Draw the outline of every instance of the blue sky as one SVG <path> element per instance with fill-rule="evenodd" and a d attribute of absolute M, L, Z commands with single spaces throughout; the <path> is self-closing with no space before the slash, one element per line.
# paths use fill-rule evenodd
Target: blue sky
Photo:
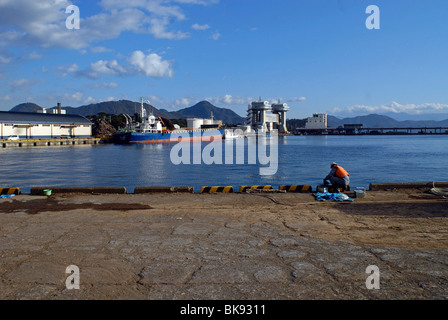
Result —
<path fill-rule="evenodd" d="M 136 101 L 146 96 L 155 107 L 174 111 L 206 99 L 219 107 L 230 108 L 244 117 L 249 102 L 258 99 L 287 102 L 291 108 L 288 118 L 305 118 L 316 112 L 345 116 L 375 113 L 406 112 L 412 114 L 446 114 L 448 119 L 448 2 L 444 0 L 383 0 L 379 1 L 345 0 L 108 0 L 95 1 L 35 0 L 1 0 L 0 5 L 0 110 L 9 110 L 18 103 L 33 102 L 45 107 L 53 107 L 57 102 L 74 107 L 102 101 L 126 99 Z M 366 29 L 366 7 L 376 5 L 380 10 L 380 30 Z M 75 4 L 80 10 L 80 30 L 66 28 L 66 7 Z"/>

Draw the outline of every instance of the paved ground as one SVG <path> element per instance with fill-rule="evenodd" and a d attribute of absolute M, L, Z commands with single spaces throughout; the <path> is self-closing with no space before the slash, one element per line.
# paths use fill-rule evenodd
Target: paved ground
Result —
<path fill-rule="evenodd" d="M 193 299 L 283 300 L 314 299 L 448 299 L 448 200 L 414 190 L 410 192 L 368 192 L 366 198 L 350 203 L 320 203 L 308 194 L 225 194 L 203 195 L 195 194 L 123 195 L 63 195 L 47 197 L 21 195 L 9 200 L 0 199 L 0 299 L 150 299 L 154 300 Z M 66 267 L 76 265 L 80 270 L 80 290 L 66 289 Z M 380 273 L 380 290 L 367 290 L 366 285 L 366 267 L 376 265 Z"/>

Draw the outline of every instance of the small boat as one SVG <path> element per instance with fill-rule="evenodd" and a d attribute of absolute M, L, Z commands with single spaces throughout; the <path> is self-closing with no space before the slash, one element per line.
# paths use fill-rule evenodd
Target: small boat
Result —
<path fill-rule="evenodd" d="M 233 139 L 242 138 L 243 137 L 242 132 L 242 130 L 236 129 L 237 130 L 229 129 L 225 129 L 224 134 L 224 139 L 229 140 Z"/>
<path fill-rule="evenodd" d="M 140 122 L 131 121 L 129 116 L 126 117 L 127 121 L 126 126 L 121 130 L 113 135 L 114 140 L 116 143 L 127 144 L 146 144 L 182 142 L 201 141 L 206 141 L 223 140 L 224 130 L 220 124 L 212 125 L 207 125 L 206 128 L 194 129 L 177 129 L 171 124 L 169 120 L 161 118 L 162 117 L 156 118 L 151 112 L 148 117 L 144 106 L 144 101 L 142 97 L 141 102 L 140 118 Z"/>

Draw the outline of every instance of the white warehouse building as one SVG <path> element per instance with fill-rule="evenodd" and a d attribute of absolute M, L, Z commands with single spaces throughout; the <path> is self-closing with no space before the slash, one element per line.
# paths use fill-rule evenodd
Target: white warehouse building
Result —
<path fill-rule="evenodd" d="M 92 135 L 92 123 L 85 117 L 78 115 L 52 114 L 44 113 L 31 113 L 9 112 L 0 111 L 0 139 L 7 139 L 9 136 L 16 135 L 21 139 L 33 139 L 58 138 L 62 137 L 85 138 L 90 138 Z"/>
<path fill-rule="evenodd" d="M 311 117 L 307 118 L 307 120 L 305 128 L 308 129 L 326 129 L 327 127 L 327 114 L 313 114 L 313 117 Z"/>

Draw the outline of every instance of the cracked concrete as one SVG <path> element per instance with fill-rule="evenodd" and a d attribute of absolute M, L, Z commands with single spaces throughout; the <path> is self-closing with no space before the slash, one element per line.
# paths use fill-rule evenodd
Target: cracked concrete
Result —
<path fill-rule="evenodd" d="M 318 299 L 448 299 L 448 203 L 443 198 L 431 197 L 416 190 L 412 193 L 388 192 L 369 192 L 366 197 L 351 203 L 319 203 L 310 194 L 206 194 L 102 195 L 60 195 L 45 197 L 24 195 L 0 202 L 0 299 L 183 299 L 275 300 Z M 80 268 L 80 290 L 67 290 L 65 283 L 68 275 L 64 272 L 70 264 Z M 376 264 L 380 271 L 380 290 L 366 289 L 366 267 Z"/>

